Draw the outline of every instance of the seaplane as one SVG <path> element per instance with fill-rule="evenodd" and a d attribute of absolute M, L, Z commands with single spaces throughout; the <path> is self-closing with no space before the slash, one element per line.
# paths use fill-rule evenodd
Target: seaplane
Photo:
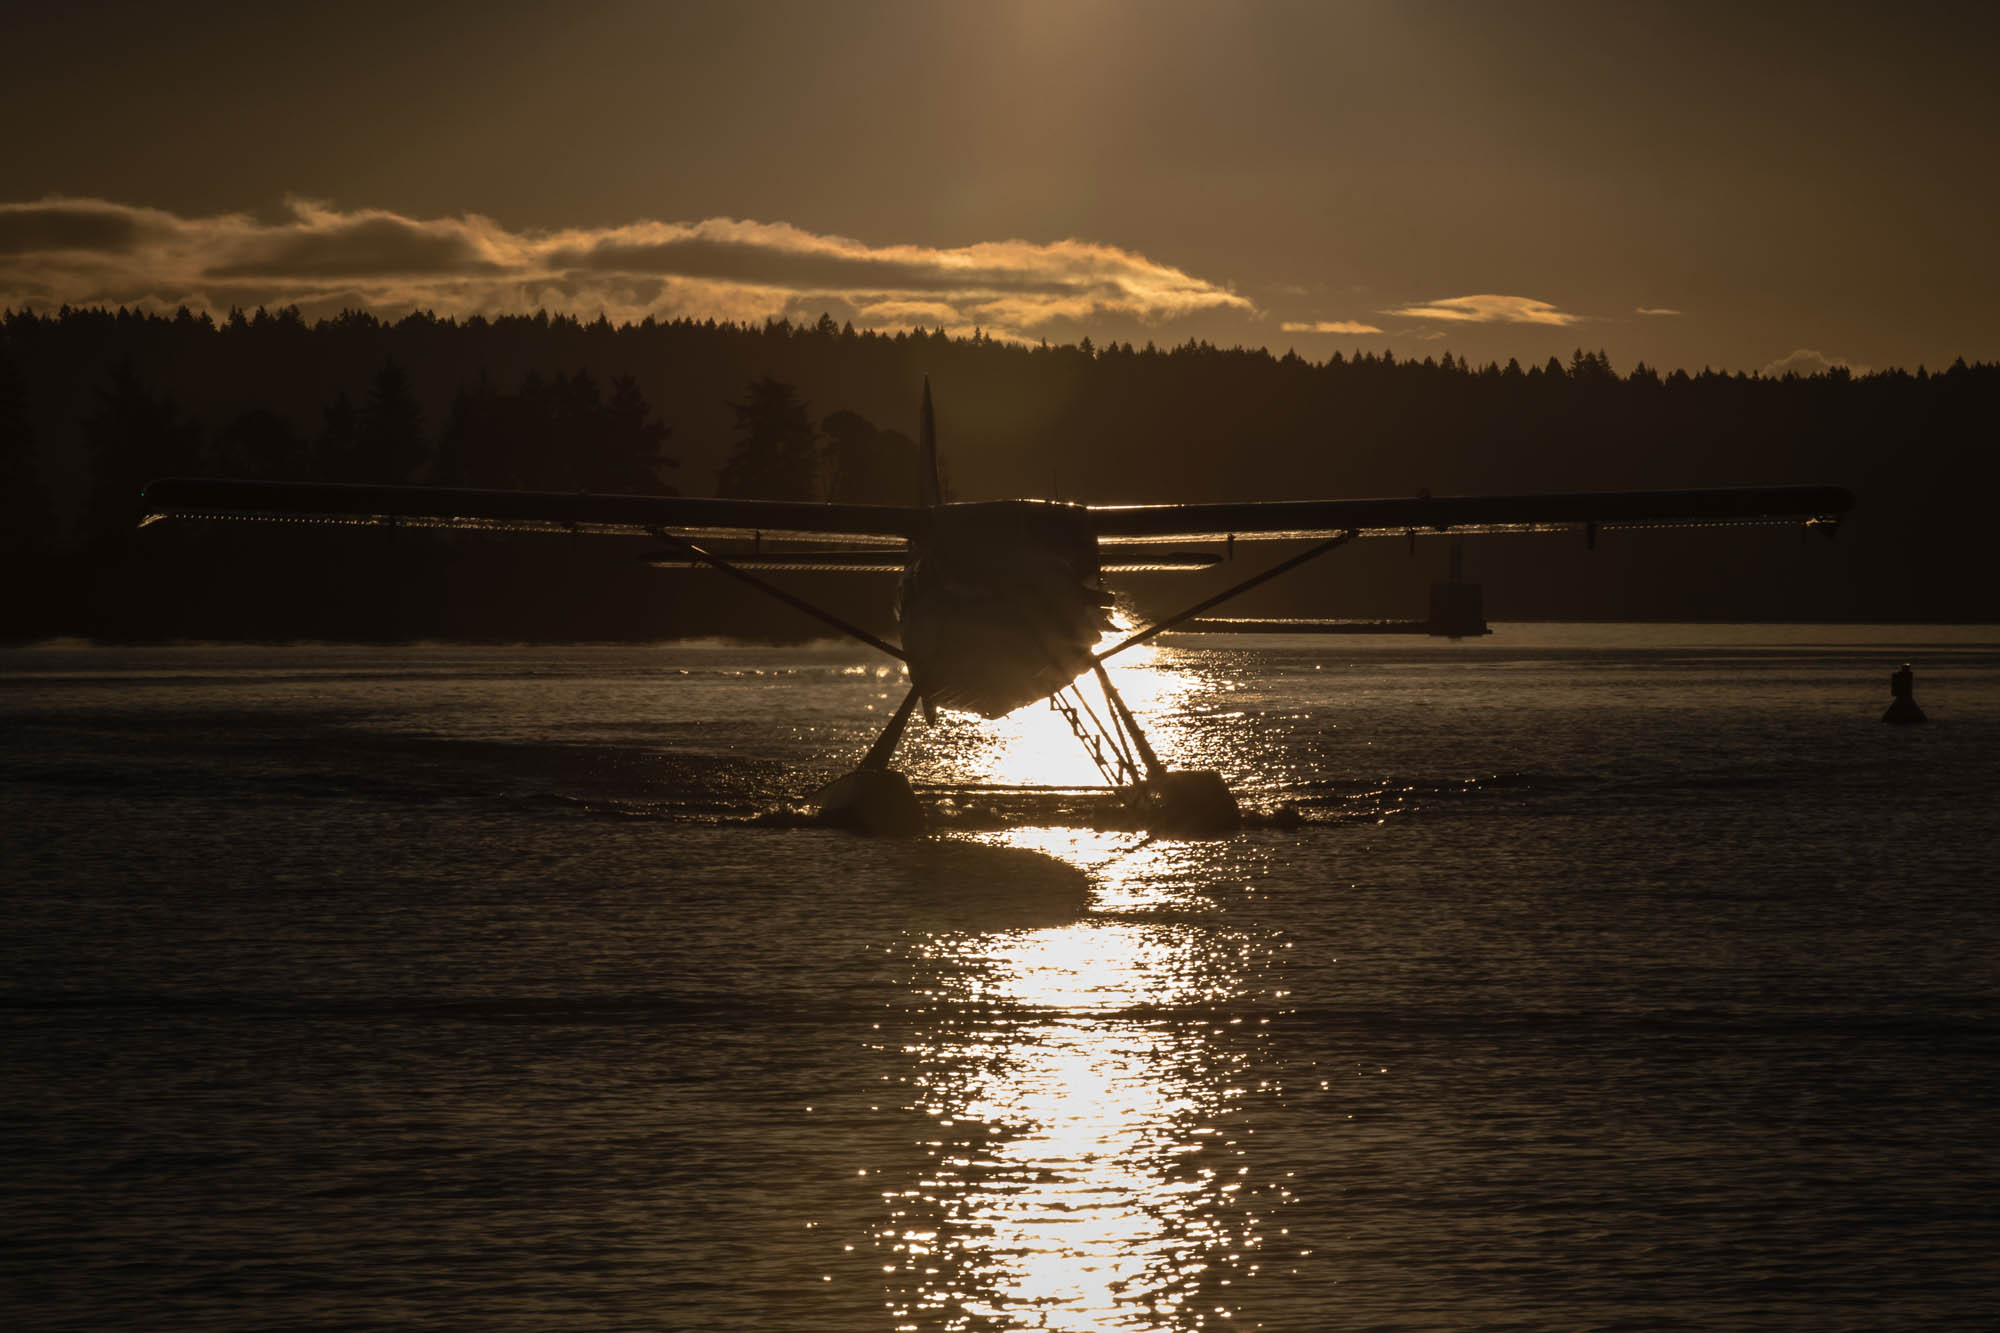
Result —
<path fill-rule="evenodd" d="M 925 809 L 893 759 L 914 711 L 958 710 L 993 719 L 1046 699 L 1062 713 L 1108 782 L 1148 831 L 1173 837 L 1226 834 L 1242 821 L 1237 801 L 1217 771 L 1169 769 L 1104 670 L 1107 659 L 1207 614 L 1229 600 L 1363 537 L 1580 532 L 1593 544 L 1599 531 L 1754 524 L 1800 525 L 1832 532 L 1855 503 L 1850 491 L 1823 484 L 1684 490 L 1116 505 L 1025 499 L 947 502 L 940 489 L 935 418 L 927 379 L 922 394 L 914 503 L 894 505 L 196 478 L 157 479 L 144 489 L 141 525 L 172 521 L 295 522 L 646 538 L 656 546 L 641 557 L 656 566 L 718 570 L 905 664 L 909 688 L 887 725 L 854 769 L 821 788 L 808 803 L 818 820 L 866 833 L 915 834 L 927 829 Z M 1247 542 L 1308 543 L 1302 549 L 1172 614 L 1124 632 L 1115 630 L 1107 574 L 1208 569 L 1224 557 L 1167 546 Z M 786 571 L 899 573 L 895 609 L 901 643 L 890 642 L 765 577 Z M 1093 675 L 1106 707 L 1101 713 L 1075 687 Z"/>

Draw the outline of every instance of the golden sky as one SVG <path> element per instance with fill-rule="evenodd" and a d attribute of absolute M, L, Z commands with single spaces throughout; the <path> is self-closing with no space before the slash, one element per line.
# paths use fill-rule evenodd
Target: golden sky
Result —
<path fill-rule="evenodd" d="M 1537 361 L 1581 346 L 1664 367 L 1883 366 L 2000 358 L 1992 219 L 2000 212 L 1999 26 L 1983 7 L 1338 3 L 923 3 L 227 6 L 74 5 L 10 19 L 11 75 L 0 95 L 0 303 L 289 304 L 463 313 L 563 307 L 585 316 L 834 317 L 874 327 L 936 326 L 1015 337 L 1267 345 L 1321 359 L 1338 348 Z"/>

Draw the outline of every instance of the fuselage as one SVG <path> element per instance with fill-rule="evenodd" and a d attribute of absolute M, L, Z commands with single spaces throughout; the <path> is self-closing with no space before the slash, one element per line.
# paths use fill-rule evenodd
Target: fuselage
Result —
<path fill-rule="evenodd" d="M 997 717 L 1053 694 L 1090 667 L 1093 649 L 1110 623 L 1110 596 L 1101 588 L 1096 540 L 1082 506 L 1046 501 L 997 501 L 933 506 L 927 531 L 913 542 L 911 558 L 899 586 L 897 612 L 912 685 L 923 698 L 941 706 Z"/>

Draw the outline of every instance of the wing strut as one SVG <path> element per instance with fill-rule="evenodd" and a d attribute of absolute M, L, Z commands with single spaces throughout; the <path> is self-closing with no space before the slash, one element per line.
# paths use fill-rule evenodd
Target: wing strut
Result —
<path fill-rule="evenodd" d="M 1116 718 L 1145 766 L 1147 781 L 1157 782 L 1165 778 L 1168 772 L 1155 753 L 1131 712 L 1115 689 L 1100 660 L 1093 664 L 1093 670 Z"/>
<path fill-rule="evenodd" d="M 885 728 L 858 767 L 865 770 L 888 771 L 910 716 L 919 699 L 918 691 L 912 687 Z"/>
<path fill-rule="evenodd" d="M 1234 597 L 1355 539 L 1358 531 L 1350 529 L 1317 544 L 1311 548 L 1166 618 L 1094 655 L 1093 664 L 1098 664 L 1118 653 L 1149 640 L 1155 636 L 1201 614 Z"/>
<path fill-rule="evenodd" d="M 808 615 L 899 660 L 907 660 L 904 651 L 868 631 L 746 571 L 694 544 L 660 529 L 654 529 L 652 535 L 717 570 L 739 580 Z"/>

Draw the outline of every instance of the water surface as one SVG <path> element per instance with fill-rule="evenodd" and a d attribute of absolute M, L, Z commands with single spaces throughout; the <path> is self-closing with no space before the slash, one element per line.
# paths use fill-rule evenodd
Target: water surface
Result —
<path fill-rule="evenodd" d="M 704 644 L 606 648 L 39 647 L 0 657 L 0 835 L 9 926 L 0 942 L 0 1303 L 20 1328 L 939 1329 L 1985 1327 L 2000 1297 L 1992 1134 L 1995 1095 L 2000 634 L 1901 627 L 1505 626 L 1487 640 L 1178 637 L 1120 667 L 1119 683 L 1176 765 L 1220 768 L 1254 814 L 1244 833 L 1215 841 L 1155 840 L 975 791 L 956 794 L 931 839 L 875 842 L 770 818 L 863 751 L 903 688 L 861 650 Z M 1083 783 L 1095 775 L 1054 714 L 1032 708 L 994 725 L 955 717 L 912 729 L 904 766 L 922 783 Z M 1889 671 L 1908 659 L 1930 726 L 1882 727 Z"/>

